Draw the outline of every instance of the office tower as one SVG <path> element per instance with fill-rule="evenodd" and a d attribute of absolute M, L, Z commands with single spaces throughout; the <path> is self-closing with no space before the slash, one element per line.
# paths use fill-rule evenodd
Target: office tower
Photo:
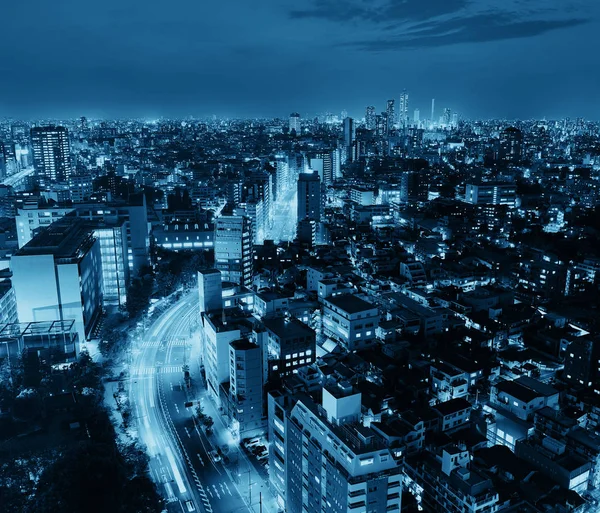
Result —
<path fill-rule="evenodd" d="M 369 130 L 375 130 L 376 126 L 376 120 L 375 107 L 373 106 L 368 106 L 366 109 L 366 113 L 365 118 L 366 128 Z"/>
<path fill-rule="evenodd" d="M 263 414 L 263 348 L 248 339 L 241 339 L 230 342 L 229 347 L 230 375 L 229 397 L 231 405 L 230 414 L 234 436 L 243 439 L 262 434 L 266 425 L 265 418 Z"/>
<path fill-rule="evenodd" d="M 128 252 L 127 258 L 131 276 L 137 276 L 142 268 L 148 265 L 150 261 L 149 251 L 150 245 L 148 216 L 147 211 L 145 194 L 141 193 L 131 194 L 127 203 L 112 203 L 76 206 L 75 216 L 91 220 L 102 220 L 111 221 L 117 218 L 122 218 L 126 221 Z M 42 209 L 38 211 L 41 225 L 44 216 L 55 215 L 51 209 L 51 214 L 46 214 L 46 210 Z M 27 212 L 18 211 L 20 215 L 28 216 Z M 18 224 L 18 229 L 22 228 Z M 19 241 L 21 236 L 19 232 Z"/>
<path fill-rule="evenodd" d="M 345 146 L 348 148 L 351 147 L 355 139 L 355 131 L 354 120 L 350 117 L 345 117 L 343 123 L 343 133 Z"/>
<path fill-rule="evenodd" d="M 458 113 L 454 112 L 452 114 L 451 122 L 451 126 L 455 128 L 456 127 L 458 126 Z"/>
<path fill-rule="evenodd" d="M 395 103 L 393 99 L 387 101 L 386 115 L 387 113 L 387 127 L 388 135 L 392 131 L 396 122 Z M 402 112 L 400 109 L 400 114 Z M 401 105 L 400 108 L 401 110 Z"/>
<path fill-rule="evenodd" d="M 435 118 L 434 119 L 435 109 L 435 99 L 432 99 L 431 104 L 431 117 L 430 119 L 432 123 L 434 122 Z"/>
<path fill-rule="evenodd" d="M 398 432 L 386 420 L 366 428 L 361 422 L 362 395 L 348 382 L 334 383 L 330 381 L 323 387 L 321 399 L 302 392 L 295 393 L 277 390 L 268 394 L 269 439 L 271 448 L 269 456 L 270 478 L 278 502 L 289 513 L 318 512 L 388 512 L 399 513 L 401 509 L 402 483 L 401 465 L 404 447 L 392 448 Z"/>
<path fill-rule="evenodd" d="M 387 113 L 383 112 L 382 113 L 376 116 L 376 135 L 379 137 L 383 137 L 387 132 Z"/>
<path fill-rule="evenodd" d="M 68 179 L 71 174 L 70 151 L 70 147 L 68 130 L 64 127 L 60 126 L 47 126 L 45 127 L 35 127 L 31 129 L 31 141 L 33 152 L 34 164 L 38 178 L 44 183 L 50 181 L 60 181 Z"/>
<path fill-rule="evenodd" d="M 503 183 L 486 182 L 479 184 L 467 184 L 465 188 L 465 201 L 474 205 L 506 205 L 511 208 L 515 207 L 516 203 L 516 185 Z"/>
<path fill-rule="evenodd" d="M 128 247 L 126 221 L 120 218 L 110 222 L 100 221 L 85 223 L 99 243 L 102 272 L 102 284 L 103 304 L 124 306 L 127 301 L 127 288 L 129 284 Z M 69 216 L 65 222 L 73 222 L 77 219 Z"/>
<path fill-rule="evenodd" d="M 418 108 L 414 110 L 414 112 L 413 121 L 415 125 L 418 125 L 420 121 L 420 111 Z"/>
<path fill-rule="evenodd" d="M 302 221 L 306 219 L 313 221 L 320 221 L 323 207 L 323 193 L 320 179 L 317 173 L 301 173 L 298 178 L 298 222 Z"/>
<path fill-rule="evenodd" d="M 301 119 L 300 114 L 296 113 L 291 113 L 289 119 L 289 128 L 290 134 L 294 134 L 299 135 L 301 132 Z"/>
<path fill-rule="evenodd" d="M 404 128 L 408 125 L 409 119 L 408 114 L 409 110 L 409 97 L 408 93 L 404 90 L 400 95 L 399 110 L 399 124 L 400 128 Z"/>
<path fill-rule="evenodd" d="M 208 312 L 209 313 L 221 311 L 223 309 L 222 290 L 222 280 L 220 271 L 216 269 L 211 269 L 207 270 L 198 271 L 198 289 L 200 309 L 200 313 Z"/>
<path fill-rule="evenodd" d="M 81 341 L 91 338 L 98 318 L 102 310 L 102 269 L 100 244 L 83 222 L 57 222 L 37 235 L 27 244 L 15 253 L 11 259 L 12 280 L 17 302 L 18 318 L 22 322 L 75 320 L 75 326 Z"/>
<path fill-rule="evenodd" d="M 215 221 L 215 268 L 221 272 L 223 281 L 232 282 L 247 287 L 251 287 L 253 278 L 253 237 L 250 220 L 246 216 L 240 215 L 222 215 Z"/>

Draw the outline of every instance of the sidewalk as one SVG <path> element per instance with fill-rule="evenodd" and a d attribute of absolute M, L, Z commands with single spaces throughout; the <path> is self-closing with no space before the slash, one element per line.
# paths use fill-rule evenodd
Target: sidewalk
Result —
<path fill-rule="evenodd" d="M 228 475 L 247 505 L 250 503 L 249 509 L 256 513 L 277 513 L 281 511 L 271 490 L 269 481 L 261 475 L 247 454 L 234 438 L 226 423 L 222 413 L 218 410 L 207 392 L 205 384 L 202 379 L 200 368 L 199 347 L 196 351 L 192 343 L 190 362 L 190 372 L 194 386 L 192 391 L 194 396 L 190 396 L 190 400 L 199 401 L 203 408 L 205 414 L 211 416 L 214 422 L 213 433 L 209 438 L 213 448 L 229 447 L 226 453 L 229 461 L 224 467 Z"/>

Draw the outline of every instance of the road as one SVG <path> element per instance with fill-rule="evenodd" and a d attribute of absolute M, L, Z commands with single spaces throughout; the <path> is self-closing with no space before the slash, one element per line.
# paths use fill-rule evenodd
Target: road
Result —
<path fill-rule="evenodd" d="M 274 204 L 273 211 L 273 226 L 267 232 L 266 238 L 274 240 L 276 243 L 282 241 L 293 241 L 296 235 L 297 207 L 297 191 L 294 189 L 290 189 Z"/>
<path fill-rule="evenodd" d="M 251 486 L 241 484 L 243 477 L 239 475 L 240 464 L 236 464 L 238 450 L 231 451 L 232 463 L 226 467 L 211 456 L 215 448 L 215 436 L 208 438 L 202 429 L 196 426 L 193 417 L 194 406 L 186 409 L 186 403 L 193 399 L 184 382 L 183 364 L 195 365 L 190 361 L 192 349 L 190 344 L 193 327 L 196 323 L 199 309 L 197 295 L 195 291 L 185 296 L 156 319 L 137 342 L 132 351 L 132 363 L 130 369 L 130 397 L 134 416 L 137 420 L 139 439 L 147 448 L 152 476 L 167 501 L 167 511 L 174 512 L 187 511 L 236 513 L 261 510 L 255 497 L 252 501 L 253 509 L 248 507 Z M 215 419 L 215 431 L 221 427 L 220 419 Z M 251 485 L 260 486 L 256 478 Z"/>

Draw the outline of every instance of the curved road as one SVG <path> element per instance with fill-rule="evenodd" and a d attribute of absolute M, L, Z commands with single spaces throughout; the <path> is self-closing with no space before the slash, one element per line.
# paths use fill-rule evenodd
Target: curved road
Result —
<path fill-rule="evenodd" d="M 130 369 L 130 398 L 138 426 L 140 441 L 146 446 L 150 461 L 150 470 L 153 478 L 167 502 L 168 512 L 242 513 L 250 511 L 238 488 L 239 479 L 211 456 L 213 449 L 212 444 L 203 431 L 196 426 L 193 419 L 193 407 L 185 408 L 190 400 L 184 381 L 183 366 L 190 363 L 190 343 L 193 327 L 197 323 L 199 311 L 197 291 L 186 295 L 157 318 L 132 349 L 133 358 Z"/>

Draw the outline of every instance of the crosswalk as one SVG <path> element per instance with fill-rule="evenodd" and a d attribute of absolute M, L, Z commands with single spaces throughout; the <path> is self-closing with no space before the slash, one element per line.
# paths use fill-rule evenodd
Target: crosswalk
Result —
<path fill-rule="evenodd" d="M 147 367 L 135 368 L 131 370 L 133 376 L 146 376 L 153 375 L 157 373 L 165 374 L 174 373 L 182 373 L 183 371 L 181 365 L 170 365 L 172 366 L 151 367 Z"/>
<path fill-rule="evenodd" d="M 154 339 L 150 339 L 142 342 L 143 343 L 138 344 L 138 348 L 144 349 L 147 348 L 157 348 L 162 346 L 166 346 L 168 345 L 177 347 L 186 346 L 188 342 L 184 339 L 178 339 L 170 341 L 166 341 Z"/>

